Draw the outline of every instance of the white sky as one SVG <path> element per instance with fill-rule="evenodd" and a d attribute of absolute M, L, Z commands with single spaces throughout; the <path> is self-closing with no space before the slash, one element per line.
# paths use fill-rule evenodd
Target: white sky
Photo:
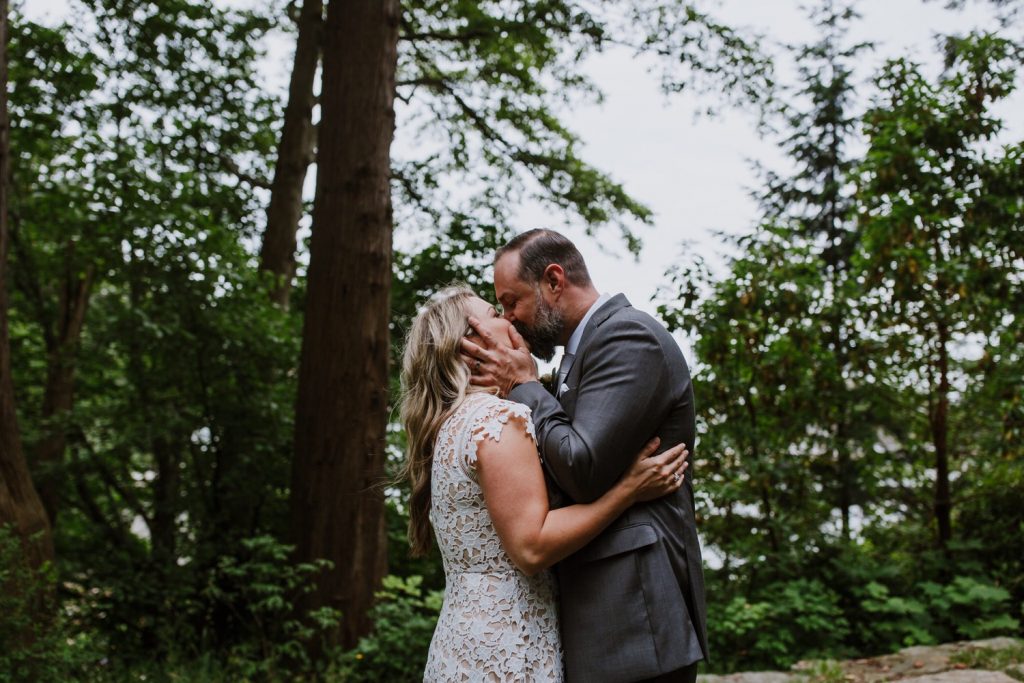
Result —
<path fill-rule="evenodd" d="M 551 223 L 548 213 L 537 205 L 524 205 L 513 218 L 516 229 L 547 226 L 562 230 L 576 241 L 587 260 L 599 290 L 625 293 L 636 307 L 653 313 L 652 298 L 669 266 L 689 256 L 680 246 L 685 240 L 714 265 L 726 249 L 714 232 L 740 233 L 751 229 L 758 211 L 747 190 L 759 184 L 749 162 L 756 160 L 775 170 L 788 167 L 774 140 L 759 137 L 752 114 L 725 110 L 715 119 L 695 118 L 694 112 L 715 101 L 690 94 L 666 96 L 659 91 L 657 79 L 629 52 L 614 49 L 590 59 L 586 69 L 605 94 L 604 104 L 576 108 L 566 119 L 583 142 L 583 158 L 609 174 L 654 211 L 654 226 L 639 231 L 645 245 L 638 260 L 622 255 L 625 249 L 614 228 L 599 232 L 596 239 L 587 237 L 579 230 Z M 992 6 L 983 0 L 976 0 L 960 13 L 944 9 L 945 0 L 862 0 L 858 6 L 862 19 L 851 29 L 850 41 L 871 40 L 877 44 L 874 53 L 864 53 L 858 78 L 866 84 L 884 59 L 904 54 L 938 68 L 935 35 L 979 28 L 996 28 Z M 763 34 L 769 43 L 806 43 L 817 37 L 798 0 L 721 0 L 708 6 L 723 22 Z M 293 45 L 273 45 L 268 83 L 285 91 Z M 54 19 L 68 14 L 68 0 L 28 0 L 21 9 L 33 19 Z M 1024 137 L 1024 99 L 1019 92 L 1000 110 L 1009 124 L 1008 137 Z M 778 81 L 792 84 L 792 66 L 779 60 Z M 1012 29 L 1020 37 L 1020 23 Z M 246 0 L 220 0 L 240 4 Z"/>

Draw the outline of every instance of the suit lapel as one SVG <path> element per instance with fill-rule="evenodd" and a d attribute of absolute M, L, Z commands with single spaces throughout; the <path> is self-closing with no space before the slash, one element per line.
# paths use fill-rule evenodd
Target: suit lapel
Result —
<path fill-rule="evenodd" d="M 566 370 L 566 383 L 572 374 L 572 370 L 575 363 L 585 351 L 596 329 L 612 316 L 616 312 L 630 304 L 624 295 L 618 294 L 607 301 L 592 315 L 585 328 L 578 347 Z M 556 385 L 556 393 L 558 388 Z"/>

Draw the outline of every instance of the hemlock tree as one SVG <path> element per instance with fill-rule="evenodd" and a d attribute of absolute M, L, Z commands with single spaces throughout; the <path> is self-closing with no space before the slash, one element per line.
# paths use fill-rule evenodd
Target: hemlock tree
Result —
<path fill-rule="evenodd" d="M 333 0 L 327 10 L 322 98 L 323 106 L 302 350 L 299 372 L 291 498 L 291 531 L 300 561 L 324 558 L 333 562 L 333 568 L 319 576 L 315 591 L 303 599 L 313 607 L 330 606 L 341 610 L 343 622 L 335 641 L 349 648 L 369 629 L 367 614 L 375 590 L 386 569 L 383 483 L 388 405 L 388 374 L 392 225 L 390 190 L 390 149 L 394 131 L 394 95 L 400 9 L 397 0 Z"/>
<path fill-rule="evenodd" d="M 852 109 L 855 89 L 854 64 L 870 43 L 844 44 L 850 24 L 858 17 L 852 3 L 827 0 L 810 13 L 821 35 L 820 41 L 794 49 L 801 86 L 796 94 L 799 104 L 785 111 L 786 126 L 791 132 L 781 146 L 797 169 L 790 177 L 767 172 L 765 189 L 757 195 L 766 220 L 785 232 L 784 240 L 793 245 L 795 259 L 806 249 L 821 277 L 802 280 L 808 306 L 776 321 L 776 325 L 788 327 L 791 321 L 813 314 L 822 328 L 814 389 L 818 398 L 801 417 L 819 435 L 811 449 L 822 454 L 813 458 L 817 481 L 838 512 L 842 539 L 851 538 L 851 509 L 870 500 L 874 465 L 864 459 L 871 456 L 878 426 L 872 419 L 882 398 L 866 372 L 870 345 L 862 342 L 858 329 L 858 287 L 851 269 L 851 259 L 858 237 L 853 204 L 854 187 L 850 175 L 855 163 L 846 150 L 859 134 L 860 113 Z"/>

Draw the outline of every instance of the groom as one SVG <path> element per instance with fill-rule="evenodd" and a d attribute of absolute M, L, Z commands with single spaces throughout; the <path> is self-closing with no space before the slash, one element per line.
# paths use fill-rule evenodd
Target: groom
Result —
<path fill-rule="evenodd" d="M 623 295 L 598 295 L 579 250 L 567 238 L 551 230 L 531 230 L 516 237 L 495 253 L 494 287 L 504 315 L 522 336 L 512 350 L 495 344 L 471 317 L 470 323 L 484 339 L 484 347 L 463 339 L 463 350 L 477 384 L 496 386 L 504 397 L 531 407 L 542 458 L 552 491 L 553 506 L 594 501 L 614 484 L 646 441 L 658 435 L 663 450 L 683 441 L 694 452 L 695 428 L 693 393 L 687 365 L 674 339 L 654 318 L 633 308 Z M 698 661 L 707 657 L 705 604 L 701 557 L 694 517 L 692 463 L 684 486 L 672 495 L 630 508 L 595 540 L 557 566 L 566 670 L 568 681 L 695 681 Z M 566 348 L 552 388 L 543 387 L 530 352 L 549 361 L 557 344 Z"/>

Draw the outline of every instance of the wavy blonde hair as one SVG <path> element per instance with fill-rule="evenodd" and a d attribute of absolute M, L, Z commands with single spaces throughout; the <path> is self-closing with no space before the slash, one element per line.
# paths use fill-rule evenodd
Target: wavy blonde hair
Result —
<path fill-rule="evenodd" d="M 431 502 L 431 473 L 434 445 L 440 427 L 465 398 L 470 389 L 470 372 L 460 357 L 460 342 L 469 329 L 465 303 L 477 295 L 465 285 L 457 284 L 443 289 L 433 296 L 416 316 L 407 337 L 403 357 L 401 378 L 402 386 L 401 417 L 407 435 L 408 451 L 401 475 L 411 483 L 409 506 L 410 517 L 408 535 L 413 555 L 425 555 L 432 547 L 433 533 L 429 518 Z"/>

